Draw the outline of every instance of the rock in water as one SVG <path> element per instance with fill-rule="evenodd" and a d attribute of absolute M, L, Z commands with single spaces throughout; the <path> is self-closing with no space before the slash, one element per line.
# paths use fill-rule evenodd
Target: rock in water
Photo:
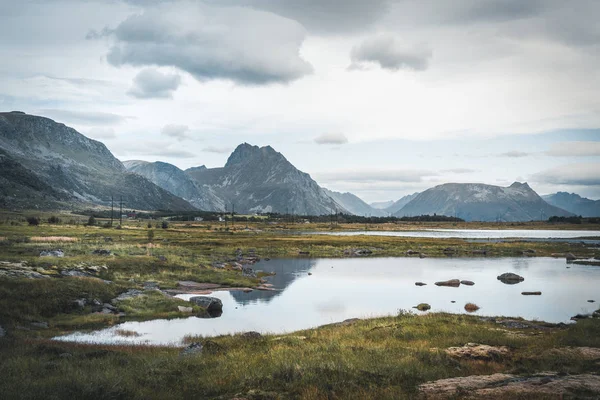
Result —
<path fill-rule="evenodd" d="M 523 277 L 514 273 L 503 273 L 497 277 L 497 279 L 506 284 L 516 284 L 525 280 L 524 279 Z"/>
<path fill-rule="evenodd" d="M 196 296 L 189 299 L 189 301 L 193 303 L 206 309 L 209 313 L 214 312 L 222 312 L 223 305 L 220 299 L 214 297 L 204 296 Z"/>
<path fill-rule="evenodd" d="M 427 285 L 426 283 L 422 282 L 416 282 L 415 285 L 418 286 L 423 286 Z"/>
<path fill-rule="evenodd" d="M 540 291 L 535 291 L 533 292 L 522 292 L 522 295 L 527 295 L 525 296 L 534 295 L 540 295 L 543 293 Z"/>
<path fill-rule="evenodd" d="M 460 282 L 461 284 L 469 286 L 473 286 L 475 283 L 473 281 L 465 280 L 461 280 Z"/>
<path fill-rule="evenodd" d="M 451 280 L 435 282 L 435 285 L 438 286 L 457 287 L 459 287 L 461 283 L 460 280 L 456 279 L 451 279 Z"/>
<path fill-rule="evenodd" d="M 414 307 L 413 307 L 420 311 L 426 311 L 431 309 L 431 306 L 429 304 L 425 303 L 421 303 Z"/>

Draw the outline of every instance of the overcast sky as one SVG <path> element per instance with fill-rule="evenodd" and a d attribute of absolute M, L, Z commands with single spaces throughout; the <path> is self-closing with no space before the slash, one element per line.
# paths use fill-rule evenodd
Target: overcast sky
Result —
<path fill-rule="evenodd" d="M 195 0 L 0 0 L 0 111 L 19 110 L 48 117 L 71 126 L 87 136 L 104 142 L 119 159 L 161 160 L 185 168 L 201 165 L 221 167 L 237 144 L 271 145 L 328 189 L 353 192 L 367 201 L 391 200 L 444 182 L 479 182 L 502 185 L 525 180 L 541 194 L 569 190 L 594 199 L 600 198 L 600 23 L 600 0 L 526 0 Z"/>

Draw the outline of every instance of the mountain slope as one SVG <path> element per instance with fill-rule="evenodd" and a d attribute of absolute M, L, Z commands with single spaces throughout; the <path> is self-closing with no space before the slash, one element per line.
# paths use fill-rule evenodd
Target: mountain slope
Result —
<path fill-rule="evenodd" d="M 376 209 L 383 210 L 389 207 L 394 204 L 394 201 L 392 200 L 388 200 L 390 201 L 385 201 L 375 202 L 369 203 L 369 206 Z"/>
<path fill-rule="evenodd" d="M 173 194 L 186 200 L 199 209 L 207 211 L 225 211 L 225 206 L 222 200 L 214 193 L 210 187 L 197 183 L 182 170 L 171 164 L 162 162 L 149 162 L 134 160 L 130 161 L 124 161 L 123 164 L 128 171 L 141 175 L 155 184 Z"/>
<path fill-rule="evenodd" d="M 361 199 L 355 195 L 349 192 L 343 193 L 332 191 L 324 188 L 325 193 L 343 207 L 351 213 L 355 215 L 364 216 L 382 217 L 388 215 L 384 211 L 374 208 L 369 205 Z"/>
<path fill-rule="evenodd" d="M 318 215 L 329 214 L 337 209 L 342 212 L 348 211 L 328 196 L 325 192 L 309 175 L 298 170 L 282 155 L 269 146 L 262 147 L 254 146 L 245 143 L 238 146 L 230 156 L 225 166 L 221 168 L 193 168 L 186 170 L 187 174 L 199 184 L 209 186 L 220 199 L 221 197 L 229 210 L 234 205 L 237 212 L 243 213 L 266 212 L 292 213 L 303 215 Z"/>
<path fill-rule="evenodd" d="M 600 217 L 600 200 L 593 200 L 586 198 L 584 198 L 574 193 L 558 192 L 554 194 L 542 196 L 545 201 L 554 206 L 559 207 L 580 216 L 587 217 Z"/>
<path fill-rule="evenodd" d="M 112 194 L 117 198 L 122 197 L 127 208 L 151 210 L 156 209 L 189 210 L 195 209 L 189 203 L 160 188 L 141 176 L 127 172 L 125 168 L 102 143 L 89 139 L 71 128 L 47 118 L 29 115 L 20 112 L 0 113 L 0 147 L 10 158 L 24 169 L 20 173 L 28 171 L 47 186 L 43 187 L 38 185 L 34 190 L 37 195 L 87 204 L 109 205 Z M 15 207 L 29 207 L 27 198 L 15 203 Z M 28 181 L 36 181 L 30 177 Z"/>
<path fill-rule="evenodd" d="M 414 193 L 410 195 L 407 195 L 394 202 L 389 206 L 385 209 L 385 211 L 393 215 L 394 215 L 413 199 L 419 195 L 419 191 Z"/>
<path fill-rule="evenodd" d="M 435 214 L 458 217 L 470 221 L 474 220 L 481 221 L 524 221 L 546 219 L 551 216 L 568 216 L 572 214 L 567 211 L 553 206 L 545 202 L 536 192 L 531 189 L 527 183 L 523 184 L 516 182 L 507 188 L 483 184 L 465 184 L 451 183 L 440 185 L 422 192 L 395 214 L 397 216 L 411 216 L 427 214 L 431 215 Z"/>

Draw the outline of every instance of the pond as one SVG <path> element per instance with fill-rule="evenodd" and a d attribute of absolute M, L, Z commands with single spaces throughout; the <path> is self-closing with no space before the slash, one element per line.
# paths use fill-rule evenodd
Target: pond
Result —
<path fill-rule="evenodd" d="M 598 308 L 598 303 L 591 303 L 587 300 L 600 301 L 598 286 L 600 275 L 600 267 L 567 264 L 563 258 L 517 258 L 356 258 L 334 259 L 283 259 L 258 262 L 254 268 L 277 273 L 269 279 L 278 291 L 228 292 L 213 292 L 212 296 L 220 298 L 223 303 L 223 313 L 219 318 L 205 319 L 193 317 L 183 319 L 130 322 L 92 333 L 75 333 L 55 339 L 71 341 L 117 344 L 126 343 L 165 344 L 179 345 L 186 335 L 213 336 L 237 332 L 256 331 L 263 333 L 285 333 L 341 321 L 345 319 L 393 315 L 401 309 L 410 310 L 419 303 L 429 303 L 433 312 L 465 313 L 464 307 L 467 302 L 476 303 L 481 309 L 473 314 L 485 316 L 515 316 L 551 322 L 569 322 L 571 316 L 580 313 L 590 313 Z M 453 278 L 474 281 L 475 286 L 437 287 L 434 282 Z M 505 272 L 513 272 L 524 277 L 525 281 L 512 285 L 504 284 L 496 277 Z M 138 332 L 140 337 L 119 337 L 115 330 L 125 330 Z M 542 291 L 542 296 L 523 296 L 522 291 Z M 426 282 L 426 286 L 415 286 L 416 281 Z M 186 299 L 193 295 L 180 295 Z"/>
<path fill-rule="evenodd" d="M 426 230 L 402 231 L 371 231 L 367 230 L 361 231 L 320 231 L 310 232 L 310 234 L 318 234 L 340 236 L 355 236 L 359 235 L 376 236 L 410 237 L 425 238 L 450 238 L 491 240 L 506 239 L 544 240 L 551 239 L 559 241 L 570 241 L 575 239 L 594 238 L 600 238 L 600 231 L 596 230 L 529 230 L 507 229 L 502 230 L 480 229 L 424 229 Z M 594 240 L 591 242 L 598 242 L 598 240 Z"/>

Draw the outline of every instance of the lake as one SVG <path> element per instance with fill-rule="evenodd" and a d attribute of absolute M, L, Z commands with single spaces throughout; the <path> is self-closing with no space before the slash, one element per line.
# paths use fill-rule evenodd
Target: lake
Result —
<path fill-rule="evenodd" d="M 140 322 L 126 322 L 114 327 L 91 333 L 76 333 L 61 337 L 56 340 L 117 344 L 134 343 L 179 345 L 186 335 L 213 336 L 237 332 L 256 331 L 263 333 L 285 333 L 340 321 L 346 319 L 393 315 L 401 309 L 419 311 L 410 308 L 420 303 L 429 303 L 434 311 L 465 313 L 464 306 L 467 302 L 476 303 L 481 309 L 473 314 L 489 316 L 515 316 L 552 322 L 569 322 L 571 316 L 580 313 L 592 313 L 599 305 L 588 300 L 600 301 L 600 267 L 566 264 L 565 259 L 516 257 L 512 258 L 403 258 L 289 259 L 262 261 L 254 265 L 255 269 L 276 272 L 269 280 L 279 291 L 227 292 L 213 292 L 212 296 L 220 298 L 223 303 L 223 316 L 211 319 L 191 318 Z M 475 281 L 475 286 L 445 287 L 434 286 L 434 282 L 453 278 Z M 514 272 L 526 278 L 523 282 L 512 285 L 503 284 L 496 277 L 505 272 Z M 121 337 L 114 334 L 117 329 L 137 331 L 140 337 Z M 542 291 L 542 296 L 522 296 L 522 291 Z M 415 287 L 417 281 L 426 282 L 427 286 Z M 186 299 L 192 295 L 180 295 Z"/>
<path fill-rule="evenodd" d="M 310 232 L 310 234 L 318 234 L 340 236 L 355 236 L 359 235 L 378 236 L 406 237 L 429 238 L 436 238 L 487 239 L 495 240 L 500 239 L 520 239 L 539 240 L 544 239 L 565 240 L 569 240 L 581 238 L 600 238 L 600 231 L 596 230 L 528 230 L 508 229 L 504 230 L 452 229 L 424 229 L 426 230 L 403 231 L 371 231 L 367 230 L 363 231 L 320 231 Z"/>

